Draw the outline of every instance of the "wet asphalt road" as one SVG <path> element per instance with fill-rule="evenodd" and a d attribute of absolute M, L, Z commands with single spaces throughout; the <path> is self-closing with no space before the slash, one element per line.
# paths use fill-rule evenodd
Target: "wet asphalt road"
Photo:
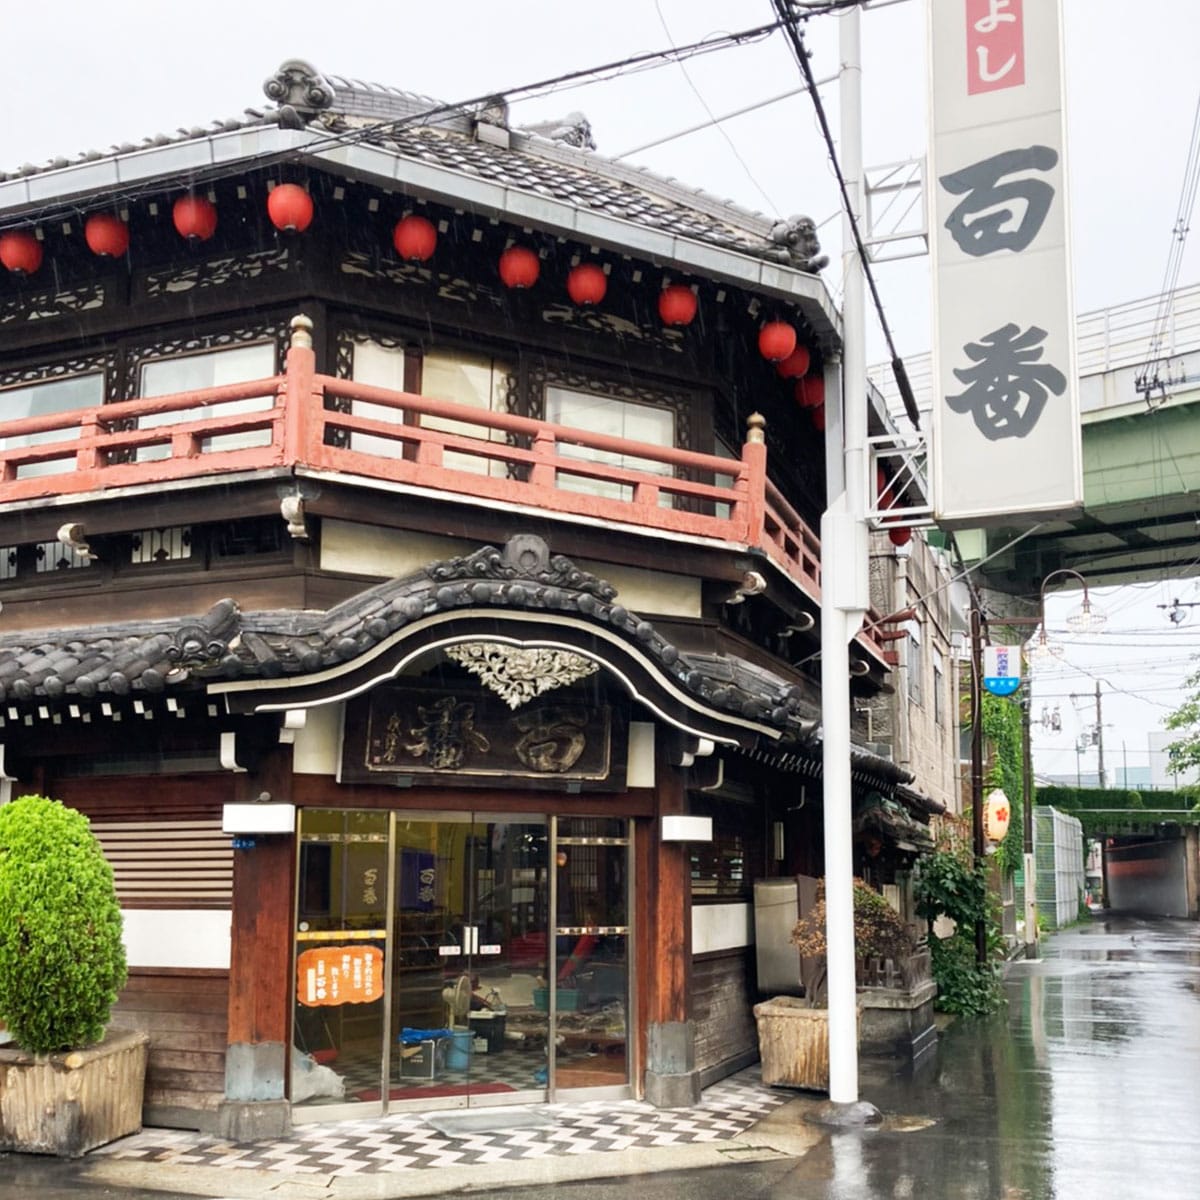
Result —
<path fill-rule="evenodd" d="M 1200 1103 L 1200 923 L 1099 916 L 1044 941 L 1042 959 L 1008 966 L 1006 1011 L 986 1022 L 955 1021 L 943 1033 L 937 1050 L 914 1070 L 863 1061 L 861 1092 L 887 1115 L 878 1130 L 825 1136 L 803 1157 L 583 1183 L 522 1184 L 520 1200 L 676 1200 L 899 1200 L 1181 1200 L 1200 1196 L 1200 1139 L 1195 1132 Z M 69 1197 L 139 1200 L 178 1195 L 90 1186 L 76 1165 L 0 1154 L 0 1196 L 64 1200 Z"/>
<path fill-rule="evenodd" d="M 662 1200 L 686 1194 L 690 1200 L 1001 1200 L 1188 1200 L 1200 1193 L 1200 923 L 1102 916 L 1045 940 L 1040 961 L 1011 963 L 1006 974 L 1007 1010 L 987 1022 L 957 1021 L 944 1031 L 937 1052 L 915 1070 L 892 1073 L 864 1061 L 861 1092 L 888 1117 L 881 1129 L 860 1134 L 832 1134 L 801 1159 L 566 1187 L 522 1189 L 521 1199 Z"/>

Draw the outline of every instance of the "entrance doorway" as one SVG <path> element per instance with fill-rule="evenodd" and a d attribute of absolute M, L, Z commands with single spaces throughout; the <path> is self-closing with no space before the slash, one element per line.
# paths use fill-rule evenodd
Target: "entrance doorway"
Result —
<path fill-rule="evenodd" d="M 602 1089 L 597 1095 L 629 1094 L 630 835 L 624 819 L 468 813 L 427 814 L 307 808 L 300 813 L 295 945 L 293 1048 L 290 1092 L 297 1121 L 376 1111 L 545 1101 L 565 1089 Z"/>

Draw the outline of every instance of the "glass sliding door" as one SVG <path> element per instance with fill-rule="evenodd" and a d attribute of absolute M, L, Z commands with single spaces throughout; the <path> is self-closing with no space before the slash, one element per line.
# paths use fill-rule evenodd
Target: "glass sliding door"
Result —
<path fill-rule="evenodd" d="M 302 1119 L 303 1109 L 345 1105 L 372 1106 L 378 1111 L 387 1026 L 385 1002 L 388 957 L 389 817 L 387 813 L 344 810 L 304 810 L 300 813 L 295 946 L 293 1045 L 289 1067 L 292 1108 Z"/>
<path fill-rule="evenodd" d="M 300 813 L 295 944 L 293 1048 L 289 1092 L 298 1121 L 398 1109 L 542 1101 L 560 1089 L 626 1089 L 629 1081 L 630 847 L 627 822 L 621 819 L 307 809 Z"/>
<path fill-rule="evenodd" d="M 389 1088 L 389 1105 L 428 1107 L 431 1099 L 448 1106 L 543 1098 L 547 1084 L 546 1019 L 534 1006 L 534 992 L 545 980 L 550 887 L 547 821 L 530 816 L 414 819 L 396 815 L 394 849 L 395 892 L 392 997 L 393 1055 Z"/>
<path fill-rule="evenodd" d="M 630 887 L 630 847 L 627 822 L 622 819 L 558 817 L 555 837 L 556 889 L 555 959 L 552 1016 L 553 1074 L 555 1090 L 626 1087 L 629 1081 L 629 1020 L 631 988 Z"/>

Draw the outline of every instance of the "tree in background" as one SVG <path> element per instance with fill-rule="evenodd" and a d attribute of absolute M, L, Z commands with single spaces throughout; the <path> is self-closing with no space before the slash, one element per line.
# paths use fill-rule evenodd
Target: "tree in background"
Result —
<path fill-rule="evenodd" d="M 1178 774 L 1194 771 L 1200 767 L 1200 670 L 1186 678 L 1185 685 L 1192 692 L 1179 708 L 1164 718 L 1165 729 L 1178 732 L 1182 735 L 1167 746 L 1171 769 Z"/>

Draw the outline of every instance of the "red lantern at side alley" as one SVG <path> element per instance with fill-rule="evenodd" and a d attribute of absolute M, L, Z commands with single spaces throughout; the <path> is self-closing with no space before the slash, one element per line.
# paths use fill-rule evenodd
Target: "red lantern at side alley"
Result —
<path fill-rule="evenodd" d="M 295 184 L 286 183 L 275 186 L 268 197 L 267 208 L 269 217 L 276 228 L 285 233 L 303 233 L 313 220 L 314 210 L 312 199 L 304 188 Z"/>
<path fill-rule="evenodd" d="M 780 362 L 788 358 L 796 348 L 797 336 L 793 327 L 786 322 L 772 321 L 763 325 L 759 333 L 758 346 L 763 357 L 772 362 Z"/>
<path fill-rule="evenodd" d="M 814 409 L 824 406 L 824 378 L 818 375 L 801 378 L 796 381 L 794 394 L 797 404 L 803 408 Z"/>
<path fill-rule="evenodd" d="M 403 259 L 411 261 L 427 261 L 434 253 L 437 242 L 437 230 L 431 221 L 419 215 L 410 214 L 401 218 L 395 225 L 393 235 L 393 243 L 397 252 Z"/>
<path fill-rule="evenodd" d="M 499 273 L 504 284 L 509 288 L 522 289 L 531 287 L 538 279 L 540 272 L 540 262 L 536 253 L 525 246 L 511 246 L 502 253 L 499 260 Z"/>
<path fill-rule="evenodd" d="M 576 305 L 582 306 L 599 304 L 604 298 L 607 288 L 607 278 L 602 268 L 596 263 L 582 263 L 572 268 L 568 275 L 566 285 L 569 296 Z"/>
<path fill-rule="evenodd" d="M 180 197 L 175 201 L 172 212 L 173 223 L 177 232 L 190 242 L 203 242 L 212 237 L 216 230 L 218 218 L 216 208 L 207 198 L 193 194 L 187 194 Z"/>
<path fill-rule="evenodd" d="M 85 240 L 90 250 L 98 256 L 116 258 L 124 255 L 128 248 L 130 239 L 128 228 L 118 217 L 105 213 L 96 213 L 87 218 L 84 228 Z"/>
<path fill-rule="evenodd" d="M 658 307 L 660 318 L 667 326 L 685 326 L 690 324 L 697 314 L 698 304 L 696 295 L 689 287 L 679 284 L 672 284 L 661 290 L 658 300 Z"/>
<path fill-rule="evenodd" d="M 898 547 L 906 545 L 911 541 L 912 535 L 912 527 L 904 526 L 890 528 L 888 531 L 888 537 L 892 544 Z"/>
<path fill-rule="evenodd" d="M 0 261 L 7 270 L 18 275 L 28 275 L 37 271 L 43 261 L 43 249 L 41 244 L 33 234 L 26 231 L 11 231 L 0 235 Z"/>
<path fill-rule="evenodd" d="M 799 379 L 807 374 L 811 362 L 810 353 L 806 347 L 798 345 L 787 357 L 777 363 L 776 372 L 782 379 Z"/>

